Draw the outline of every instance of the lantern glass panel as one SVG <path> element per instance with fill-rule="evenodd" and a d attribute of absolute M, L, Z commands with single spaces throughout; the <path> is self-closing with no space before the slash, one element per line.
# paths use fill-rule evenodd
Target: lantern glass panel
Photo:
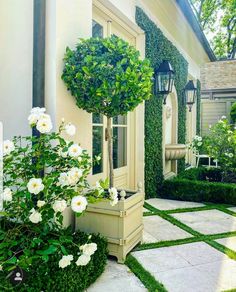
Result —
<path fill-rule="evenodd" d="M 195 97 L 196 91 L 194 90 L 187 90 L 186 93 L 186 98 L 187 104 L 193 104 L 195 101 Z"/>

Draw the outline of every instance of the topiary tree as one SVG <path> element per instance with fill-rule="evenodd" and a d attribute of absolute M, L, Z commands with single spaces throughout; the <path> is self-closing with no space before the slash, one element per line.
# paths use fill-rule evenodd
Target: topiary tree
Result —
<path fill-rule="evenodd" d="M 139 53 L 136 49 L 123 40 L 115 36 L 103 39 L 97 38 L 91 38 L 80 42 L 74 50 L 67 48 L 64 60 L 65 64 L 62 77 L 68 89 L 75 98 L 77 106 L 91 113 L 104 114 L 107 118 L 107 134 L 109 161 L 109 169 L 110 187 L 112 187 L 114 175 L 113 171 L 112 144 L 112 118 L 116 116 L 126 114 L 130 111 L 134 110 L 137 105 L 151 97 L 152 80 L 153 72 L 148 60 L 141 60 Z"/>
<path fill-rule="evenodd" d="M 230 115 L 233 122 L 234 123 L 236 123 L 236 102 L 232 105 Z"/>

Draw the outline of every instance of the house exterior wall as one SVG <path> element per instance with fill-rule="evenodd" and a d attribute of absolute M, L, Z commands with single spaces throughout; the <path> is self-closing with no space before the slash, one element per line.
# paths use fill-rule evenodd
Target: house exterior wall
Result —
<path fill-rule="evenodd" d="M 27 123 L 27 117 L 32 105 L 32 91 L 33 41 L 33 0 L 8 0 L 6 1 L 0 1 L 0 41 L 1 45 L 0 56 L 0 62 L 1 66 L 0 73 L 0 119 L 3 123 L 4 129 L 4 139 L 10 139 L 15 135 L 27 135 L 31 133 L 31 131 Z"/>
<path fill-rule="evenodd" d="M 76 107 L 74 99 L 67 90 L 61 78 L 63 67 L 63 57 L 67 46 L 73 49 L 80 38 L 86 38 L 91 36 L 92 26 L 93 4 L 98 4 L 106 8 L 108 15 L 111 11 L 117 21 L 122 23 L 125 29 L 134 31 L 136 46 L 140 51 L 143 58 L 145 54 L 145 38 L 135 22 L 135 13 L 136 5 L 140 6 L 158 26 L 164 34 L 179 50 L 189 63 L 189 77 L 193 79 L 200 78 L 200 65 L 209 59 L 184 16 L 174 0 L 85 0 L 47 0 L 46 5 L 46 47 L 45 82 L 45 94 L 47 111 L 51 114 L 55 126 L 59 125 L 62 117 L 78 126 L 75 141 L 80 142 L 82 147 L 92 153 L 92 122 L 91 115 Z M 5 123 L 5 139 L 17 134 L 31 134 L 27 122 L 27 117 L 32 105 L 33 27 L 33 0 L 9 0 L 0 2 L 0 35 L 1 41 L 4 45 L 0 55 L 2 66 L 0 81 L 1 98 L 0 119 Z M 132 135 L 133 142 L 137 145 L 132 157 L 135 161 L 135 168 L 133 172 L 134 181 L 133 186 L 140 181 L 144 182 L 144 105 L 140 105 L 134 115 L 137 130 Z M 195 134 L 194 124 L 190 136 Z"/>

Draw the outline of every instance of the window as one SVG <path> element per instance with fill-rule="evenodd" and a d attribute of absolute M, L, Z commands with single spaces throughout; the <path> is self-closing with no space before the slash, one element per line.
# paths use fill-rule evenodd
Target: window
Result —
<path fill-rule="evenodd" d="M 93 161 L 96 161 L 96 156 L 100 155 L 101 157 L 101 161 L 100 159 L 99 164 L 97 163 L 93 164 L 93 169 L 92 173 L 95 174 L 102 173 L 103 171 L 103 116 L 98 114 L 93 114 L 92 117 L 93 126 L 92 128 L 93 134 L 92 149 L 92 153 Z M 92 36 L 102 38 L 103 36 L 103 26 L 94 20 L 92 20 Z"/>
<path fill-rule="evenodd" d="M 127 116 L 122 116 L 118 116 L 113 118 L 113 159 L 114 169 L 126 166 L 127 164 Z"/>
<path fill-rule="evenodd" d="M 99 23 L 94 20 L 92 20 L 92 37 L 97 37 L 102 38 L 103 36 L 103 29 L 102 25 L 99 24 Z"/>
<path fill-rule="evenodd" d="M 95 157 L 101 155 L 101 160 L 97 163 L 93 164 L 93 174 L 95 174 L 102 173 L 103 171 L 103 116 L 98 114 L 94 114 L 92 115 L 93 121 L 93 136 L 92 151 L 93 161 L 96 161 Z"/>

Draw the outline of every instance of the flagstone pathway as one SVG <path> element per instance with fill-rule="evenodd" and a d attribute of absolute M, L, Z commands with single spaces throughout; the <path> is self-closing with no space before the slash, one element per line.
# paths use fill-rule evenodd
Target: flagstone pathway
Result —
<path fill-rule="evenodd" d="M 155 291 L 162 292 L 166 291 L 173 292 L 209 292 L 236 291 L 236 207 L 210 204 L 208 205 L 198 203 L 159 199 L 147 199 L 143 210 L 144 218 L 144 228 L 143 243 L 134 250 L 128 257 L 127 264 L 129 268 L 125 265 L 119 265 L 113 260 L 109 260 L 106 270 L 100 278 L 87 290 L 90 292 L 105 292 L 111 289 L 114 292 L 118 291 L 127 292 Z M 131 272 L 135 272 L 136 276 Z"/>

